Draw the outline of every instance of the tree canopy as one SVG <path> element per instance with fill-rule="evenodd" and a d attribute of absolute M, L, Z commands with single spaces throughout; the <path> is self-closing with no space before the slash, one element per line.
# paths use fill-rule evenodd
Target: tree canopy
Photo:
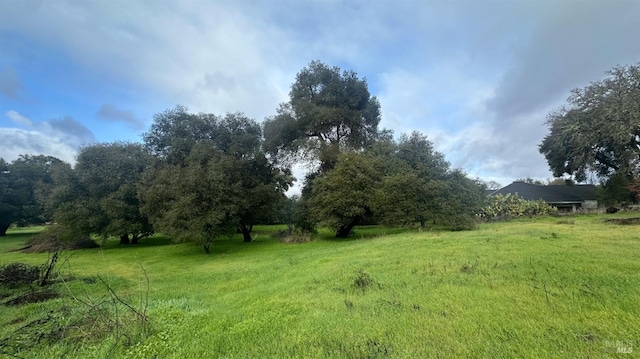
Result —
<path fill-rule="evenodd" d="M 344 149 L 360 149 L 371 143 L 377 136 L 380 119 L 380 106 L 377 98 L 370 95 L 366 79 L 360 79 L 354 71 L 343 71 L 338 67 L 330 67 L 319 61 L 314 61 L 298 73 L 289 93 L 290 99 L 288 103 L 280 105 L 275 116 L 264 122 L 265 148 L 273 154 L 301 156 L 307 159 L 319 161 L 322 170 L 329 170 L 335 165 L 338 156 Z"/>
<path fill-rule="evenodd" d="M 0 158 L 0 236 L 4 236 L 8 228 L 12 223 L 17 222 L 22 225 L 43 223 L 49 219 L 36 197 L 38 187 L 51 182 L 51 171 L 53 167 L 62 161 L 54 157 L 41 155 L 21 155 L 19 158 L 10 163 Z"/>
<path fill-rule="evenodd" d="M 608 72 L 609 76 L 580 89 L 573 89 L 567 105 L 550 113 L 547 120 L 551 132 L 544 139 L 539 147 L 540 151 L 545 157 L 553 173 L 556 178 L 568 173 L 580 182 L 586 180 L 591 174 L 604 182 L 616 174 L 622 174 L 626 176 L 636 176 L 639 170 L 640 150 L 640 63 L 633 65 L 615 67 Z"/>
<path fill-rule="evenodd" d="M 322 222 L 336 230 L 336 237 L 347 237 L 353 228 L 363 220 L 366 215 L 371 215 L 371 201 L 380 178 L 374 162 L 375 158 L 363 154 L 352 152 L 348 152 L 339 155 L 335 167 L 314 180 L 311 197 L 309 201 L 310 211 L 317 221 Z"/>
<path fill-rule="evenodd" d="M 369 218 L 373 218 L 382 223 L 389 225 L 405 225 L 418 222 L 423 228 L 427 221 L 455 230 L 469 229 L 475 225 L 475 215 L 485 202 L 484 186 L 477 181 L 470 179 L 460 170 L 451 169 L 441 153 L 434 150 L 432 143 L 422 134 L 414 132 L 410 135 L 403 135 L 398 142 L 388 139 L 380 142 L 367 151 L 351 151 L 340 154 L 334 168 L 313 178 L 311 194 L 307 194 L 309 211 L 314 219 L 335 229 L 337 237 L 347 237 L 354 227 Z"/>
<path fill-rule="evenodd" d="M 291 180 L 289 172 L 272 165 L 261 149 L 262 134 L 259 124 L 241 114 L 228 114 L 223 117 L 207 114 L 190 115 L 184 108 L 180 108 L 157 115 L 151 131 L 145 135 L 146 146 L 159 158 L 153 170 L 147 172 L 139 192 L 144 204 L 141 211 L 149 216 L 155 227 L 179 240 L 191 239 L 204 245 L 206 251 L 216 237 L 237 229 L 242 232 L 244 241 L 251 241 L 250 229 L 253 225 L 269 217 L 283 201 L 284 194 Z"/>
<path fill-rule="evenodd" d="M 151 157 L 139 144 L 114 142 L 116 143 L 101 143 L 83 147 L 79 152 L 76 165 L 73 169 L 68 165 L 59 165 L 53 173 L 53 186 L 43 197 L 43 201 L 54 214 L 55 219 L 69 237 L 79 237 L 92 235 L 109 236 L 118 236 L 123 244 L 136 243 L 139 239 L 152 233 L 152 228 L 146 216 L 142 215 L 139 210 L 140 205 L 137 195 L 137 186 L 142 174 L 151 164 Z M 79 238 L 67 238 L 75 240 Z"/>
<path fill-rule="evenodd" d="M 451 166 L 424 133 L 415 132 L 394 138 L 391 131 L 378 129 L 380 118 L 380 103 L 369 92 L 367 81 L 355 73 L 314 61 L 298 73 L 289 93 L 289 101 L 280 105 L 275 116 L 267 119 L 262 125 L 240 113 L 231 113 L 221 116 L 208 113 L 191 113 L 182 105 L 156 114 L 148 131 L 143 134 L 143 144 L 104 143 L 87 146 L 79 151 L 75 167 L 60 161 L 29 158 L 10 164 L 0 159 L 0 215 L 13 221 L 30 213 L 27 209 L 34 205 L 28 198 L 38 197 L 46 210 L 39 213 L 52 214 L 59 226 L 58 235 L 75 239 L 92 235 L 118 236 L 123 244 L 137 241 L 155 230 L 171 236 L 175 240 L 189 240 L 203 245 L 208 253 L 215 238 L 239 231 L 246 242 L 252 241 L 251 230 L 254 224 L 267 223 L 278 217 L 301 230 L 313 230 L 317 224 L 330 226 L 339 238 L 348 236 L 356 225 L 367 223 L 381 223 L 387 225 L 434 225 L 455 230 L 472 228 L 475 223 L 475 217 L 485 200 L 484 185 Z M 285 193 L 292 181 L 290 160 L 308 159 L 316 166 L 307 175 L 299 198 L 287 200 Z M 22 190 L 20 179 L 26 176 L 38 186 Z M 43 173 L 25 170 L 32 167 L 46 169 Z"/>

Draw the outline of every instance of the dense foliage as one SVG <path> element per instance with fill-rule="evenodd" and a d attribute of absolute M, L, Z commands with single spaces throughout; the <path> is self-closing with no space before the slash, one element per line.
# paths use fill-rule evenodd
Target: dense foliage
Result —
<path fill-rule="evenodd" d="M 16 221 L 19 225 L 40 224 L 50 219 L 37 200 L 37 194 L 39 186 L 46 185 L 51 182 L 51 171 L 54 166 L 62 162 L 58 159 L 50 156 L 36 155 L 22 155 L 10 164 L 0 157 L 0 236 L 4 236 L 8 227 Z"/>
<path fill-rule="evenodd" d="M 228 114 L 223 117 L 207 114 L 191 115 L 183 108 L 157 115 L 151 131 L 145 135 L 146 146 L 156 155 L 156 164 L 146 175 L 139 188 L 139 194 L 143 202 L 142 212 L 149 217 L 154 227 L 178 240 L 191 240 L 204 245 L 206 252 L 216 237 L 239 230 L 247 243 L 252 240 L 250 232 L 253 225 L 267 220 L 282 202 L 291 179 L 288 170 L 276 167 L 267 158 L 261 148 L 261 128 L 256 122 L 240 114 Z"/>
<path fill-rule="evenodd" d="M 86 146 L 80 150 L 75 167 L 52 158 L 24 157 L 12 164 L 1 162 L 2 213 L 16 213 L 3 216 L 2 226 L 30 216 L 28 209 L 36 205 L 41 206 L 38 215 L 52 217 L 58 226 L 52 234 L 72 241 L 93 236 L 120 238 L 122 244 L 134 243 L 157 230 L 179 241 L 191 241 L 203 245 L 207 253 L 215 238 L 241 232 L 246 243 L 252 241 L 251 229 L 255 224 L 285 222 L 299 233 L 313 232 L 318 225 L 332 227 L 337 237 L 348 237 L 356 225 L 378 223 L 391 226 L 421 226 L 462 230 L 474 228 L 480 208 L 486 206 L 485 185 L 450 165 L 423 133 L 415 132 L 394 138 L 391 131 L 377 128 L 380 121 L 380 103 L 369 92 L 367 81 L 355 73 L 314 61 L 298 73 L 289 93 L 289 101 L 277 108 L 277 114 L 261 124 L 239 113 L 229 113 L 223 116 L 207 113 L 191 113 L 182 105 L 156 114 L 148 131 L 143 134 L 143 143 L 105 143 Z M 292 182 L 291 169 L 294 159 L 308 161 L 309 167 L 300 196 L 287 200 L 285 194 Z M 18 177 L 33 179 L 24 191 Z"/>
<path fill-rule="evenodd" d="M 382 140 L 368 152 L 346 152 L 339 155 L 335 167 L 331 170 L 316 177 L 313 182 L 311 193 L 307 195 L 311 215 L 318 221 L 335 229 L 337 237 L 347 237 L 354 226 L 372 219 L 387 225 L 410 225 L 417 222 L 424 228 L 428 222 L 432 225 L 440 225 L 453 230 L 471 229 L 475 224 L 475 215 L 485 201 L 484 186 L 477 181 L 467 178 L 465 174 L 459 170 L 451 169 L 441 153 L 434 150 L 431 142 L 422 134 L 415 132 L 409 136 L 403 135 L 398 142 L 391 139 Z"/>
<path fill-rule="evenodd" d="M 544 139 L 539 147 L 540 151 L 545 157 L 554 175 L 558 177 L 567 174 L 574 176 L 577 181 L 583 181 L 590 177 L 595 177 L 608 186 L 622 185 L 625 189 L 638 177 L 640 170 L 640 63 L 634 65 L 614 67 L 605 79 L 594 82 L 582 89 L 574 89 L 568 100 L 568 105 L 549 114 L 547 122 L 551 131 Z"/>
<path fill-rule="evenodd" d="M 553 214 L 557 212 L 556 208 L 548 204 L 543 200 L 526 200 L 522 197 L 516 194 L 508 194 L 506 195 L 498 194 L 490 196 L 488 204 L 480 210 L 479 215 L 483 220 L 492 221 L 506 220 L 524 216 L 529 217 Z"/>
<path fill-rule="evenodd" d="M 265 146 L 270 153 L 286 157 L 299 155 L 303 158 L 318 161 L 323 172 L 334 167 L 340 152 L 349 149 L 361 149 L 367 146 L 377 137 L 380 118 L 380 105 L 377 99 L 370 95 L 366 79 L 359 79 L 354 71 L 343 71 L 338 67 L 330 67 L 318 61 L 314 61 L 298 73 L 289 93 L 290 101 L 281 105 L 277 110 L 277 115 L 265 121 L 264 128 L 266 141 Z"/>
<path fill-rule="evenodd" d="M 103 237 L 118 236 L 123 244 L 136 243 L 139 239 L 153 233 L 152 228 L 146 216 L 140 213 L 137 192 L 138 181 L 151 164 L 151 156 L 138 144 L 116 142 L 90 145 L 80 149 L 75 169 L 66 164 L 59 164 L 52 173 L 52 186 L 42 194 L 43 203 L 54 215 L 55 221 L 62 228 L 56 232 L 71 240 L 75 240 L 92 235 L 98 235 Z"/>

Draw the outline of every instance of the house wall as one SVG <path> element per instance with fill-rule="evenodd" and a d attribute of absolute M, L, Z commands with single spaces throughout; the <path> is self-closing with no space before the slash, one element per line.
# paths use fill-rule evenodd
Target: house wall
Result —
<path fill-rule="evenodd" d="M 598 207 L 598 201 L 596 200 L 585 200 L 582 204 L 582 208 L 585 209 L 597 209 Z"/>

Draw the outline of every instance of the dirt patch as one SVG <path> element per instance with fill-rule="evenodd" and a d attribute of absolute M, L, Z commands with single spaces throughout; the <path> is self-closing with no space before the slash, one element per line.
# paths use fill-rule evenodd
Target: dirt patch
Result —
<path fill-rule="evenodd" d="M 606 220 L 607 223 L 612 223 L 622 225 L 640 225 L 640 217 L 633 217 L 635 218 L 630 218 L 610 219 Z"/>

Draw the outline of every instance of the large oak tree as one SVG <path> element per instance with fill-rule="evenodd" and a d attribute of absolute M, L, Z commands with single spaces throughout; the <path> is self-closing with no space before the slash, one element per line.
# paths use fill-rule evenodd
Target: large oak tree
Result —
<path fill-rule="evenodd" d="M 51 169 L 62 161 L 54 157 L 41 155 L 22 155 L 17 159 L 9 163 L 0 158 L 0 236 L 4 236 L 9 226 L 13 223 L 17 222 L 22 225 L 43 223 L 50 219 L 37 199 L 38 188 L 51 182 Z"/>
<path fill-rule="evenodd" d="M 191 114 L 183 107 L 157 114 L 150 131 L 144 135 L 146 147 L 158 157 L 153 170 L 147 172 L 145 180 L 139 188 L 139 193 L 144 203 L 143 209 L 157 229 L 171 236 L 176 240 L 191 240 L 204 245 L 206 252 L 216 237 L 238 229 L 243 235 L 244 242 L 252 241 L 250 232 L 253 225 L 269 218 L 278 206 L 283 203 L 284 194 L 290 182 L 290 173 L 277 167 L 262 152 L 262 132 L 259 124 L 239 113 L 226 115 L 221 117 L 210 114 Z"/>
<path fill-rule="evenodd" d="M 43 202 L 54 214 L 55 221 L 60 227 L 60 232 L 70 240 L 76 240 L 80 237 L 98 235 L 103 237 L 116 236 L 120 238 L 121 244 L 137 243 L 140 238 L 150 235 L 153 231 L 147 217 L 140 213 L 140 204 L 137 194 L 137 186 L 143 172 L 150 167 L 152 158 L 139 144 L 114 142 L 89 145 L 79 151 L 75 168 L 71 168 L 67 163 L 56 167 L 52 175 L 54 184 L 42 195 Z"/>
<path fill-rule="evenodd" d="M 577 181 L 585 181 L 591 174 L 604 182 L 616 175 L 634 177 L 638 176 L 640 161 L 640 63 L 633 65 L 615 67 L 608 72 L 609 76 L 580 89 L 574 89 L 568 99 L 568 104 L 548 115 L 547 122 L 551 131 L 544 139 L 539 147 L 540 151 L 545 157 L 555 177 L 559 177 L 565 174 L 574 176 Z"/>
<path fill-rule="evenodd" d="M 455 230 L 471 229 L 475 224 L 475 215 L 485 202 L 484 186 L 478 181 L 469 178 L 460 170 L 452 169 L 441 153 L 435 151 L 431 142 L 422 133 L 414 132 L 410 135 L 402 135 L 398 142 L 388 139 L 380 141 L 366 151 L 351 151 L 340 154 L 333 169 L 318 175 L 314 180 L 308 199 L 309 213 L 317 221 L 335 229 L 337 237 L 347 237 L 356 225 L 363 223 L 367 218 L 375 218 L 383 224 L 392 225 L 406 225 L 418 222 L 423 227 L 428 223 Z"/>
<path fill-rule="evenodd" d="M 298 157 L 319 162 L 321 171 L 326 171 L 334 167 L 340 152 L 349 149 L 361 149 L 370 144 L 378 136 L 378 125 L 380 121 L 380 105 L 376 97 L 370 95 L 366 79 L 360 79 L 354 71 L 343 71 L 338 67 L 331 67 L 319 61 L 314 61 L 298 73 L 289 93 L 290 100 L 279 107 L 275 116 L 265 121 L 264 130 L 266 149 L 273 154 Z"/>

